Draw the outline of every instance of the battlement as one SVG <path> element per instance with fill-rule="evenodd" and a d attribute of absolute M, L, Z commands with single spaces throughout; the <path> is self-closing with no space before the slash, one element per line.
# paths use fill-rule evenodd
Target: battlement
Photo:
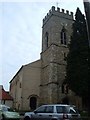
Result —
<path fill-rule="evenodd" d="M 60 7 L 55 8 L 55 6 L 52 6 L 51 10 L 49 10 L 49 11 L 43 20 L 43 24 L 45 24 L 48 19 L 53 15 L 54 15 L 66 18 L 67 19 L 71 19 L 72 21 L 73 17 L 73 12 L 69 12 L 67 9 L 66 11 L 63 9 L 58 8 Z"/>

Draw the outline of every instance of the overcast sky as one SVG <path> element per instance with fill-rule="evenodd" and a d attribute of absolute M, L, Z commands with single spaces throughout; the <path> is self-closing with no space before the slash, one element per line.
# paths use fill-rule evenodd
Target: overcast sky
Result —
<path fill-rule="evenodd" d="M 57 3 L 58 1 L 58 7 L 63 8 L 66 10 L 67 10 L 71 11 L 75 13 L 76 12 L 76 8 L 79 7 L 83 14 L 84 12 L 83 0 L 59 0 L 51 2 L 52 1 L 48 2 L 48 0 L 45 2 L 37 1 L 39 0 L 33 1 L 34 2 L 28 0 L 27 2 L 23 2 L 25 1 L 18 0 L 19 2 L 14 1 L 12 2 L 5 2 L 5 0 L 2 2 L 1 0 L 0 5 L 0 48 L 1 52 L 0 57 L 0 84 L 3 84 L 5 90 L 9 90 L 9 82 L 17 72 L 20 68 L 21 66 L 37 60 L 40 58 L 41 49 L 42 39 L 42 21 L 45 16 L 51 8 L 53 6 L 57 6 L 56 2 Z"/>

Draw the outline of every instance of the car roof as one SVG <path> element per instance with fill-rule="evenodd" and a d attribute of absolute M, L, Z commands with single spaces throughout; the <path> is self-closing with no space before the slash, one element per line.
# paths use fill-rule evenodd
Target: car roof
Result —
<path fill-rule="evenodd" d="M 11 107 L 1 104 L 0 103 L 0 108 L 4 107 L 9 108 Z"/>
<path fill-rule="evenodd" d="M 63 104 L 46 104 L 44 105 L 41 106 L 69 106 L 71 105 Z"/>

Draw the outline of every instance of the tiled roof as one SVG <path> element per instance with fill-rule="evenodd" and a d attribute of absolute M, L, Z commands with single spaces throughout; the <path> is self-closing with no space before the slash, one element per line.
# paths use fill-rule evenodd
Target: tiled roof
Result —
<path fill-rule="evenodd" d="M 3 87 L 0 89 L 0 100 L 13 100 L 13 99 L 9 94 L 9 93 L 4 90 Z"/>

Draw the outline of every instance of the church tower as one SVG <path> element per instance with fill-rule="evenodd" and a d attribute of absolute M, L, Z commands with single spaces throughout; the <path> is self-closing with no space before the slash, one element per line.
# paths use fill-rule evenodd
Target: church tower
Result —
<path fill-rule="evenodd" d="M 64 9 L 60 10 L 60 8 L 55 9 L 55 8 L 53 5 L 51 9 L 47 14 L 43 20 L 42 33 L 42 44 L 41 61 L 42 62 L 41 69 L 41 75 L 40 92 L 40 104 L 41 104 L 60 103 L 65 96 L 66 95 L 63 91 L 63 82 L 65 78 L 66 72 L 66 58 L 68 51 L 68 44 L 69 44 L 72 31 L 73 15 L 73 13 L 68 11 L 68 10 L 65 11 Z"/>

